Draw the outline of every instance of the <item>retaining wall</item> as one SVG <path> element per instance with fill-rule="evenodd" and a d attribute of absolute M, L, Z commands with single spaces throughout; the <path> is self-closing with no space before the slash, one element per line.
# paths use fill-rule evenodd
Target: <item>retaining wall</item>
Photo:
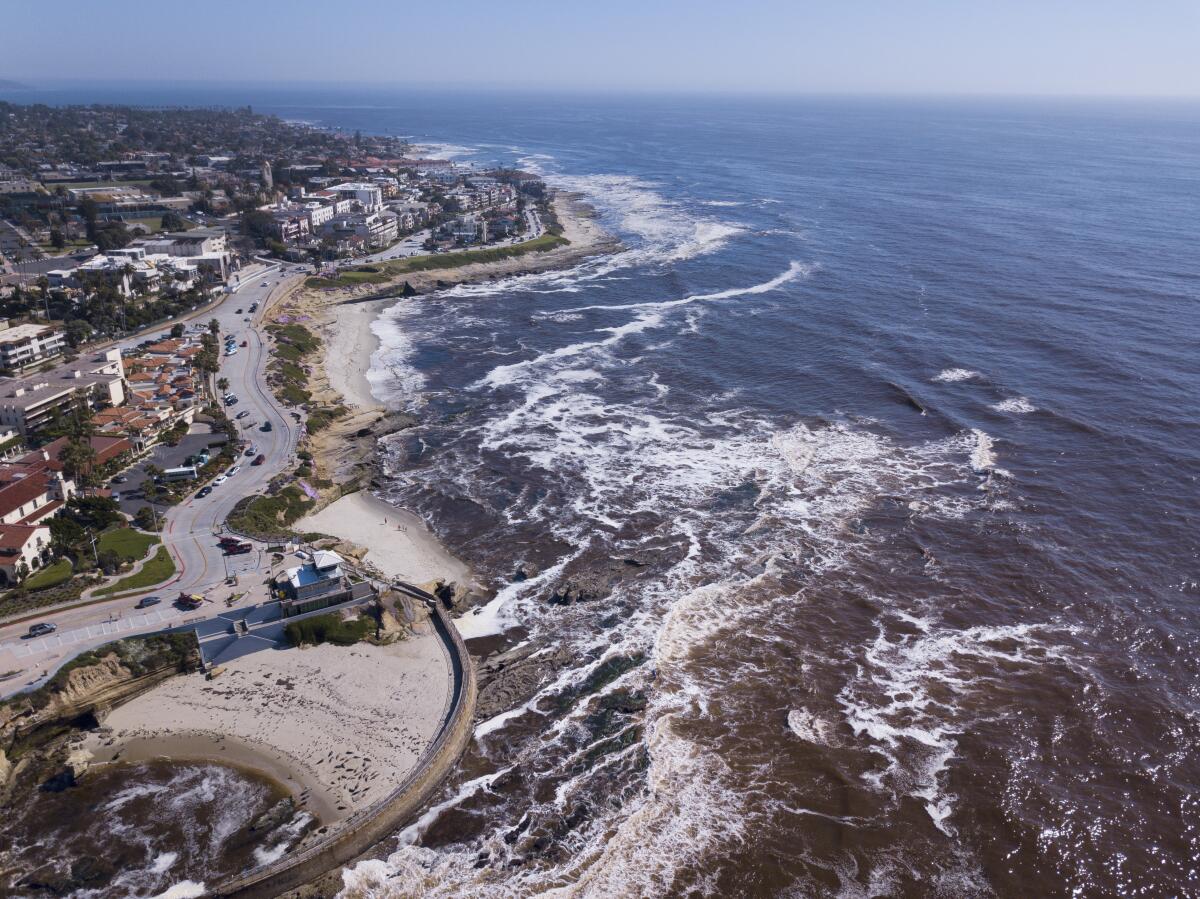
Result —
<path fill-rule="evenodd" d="M 285 855 L 274 863 L 256 868 L 218 884 L 210 890 L 211 896 L 268 899 L 312 881 L 333 868 L 346 864 L 403 826 L 419 811 L 442 781 L 453 769 L 472 738 L 476 693 L 476 675 L 462 637 L 435 597 L 409 585 L 395 585 L 432 605 L 431 617 L 440 638 L 446 642 L 454 674 L 454 695 L 449 713 L 438 735 L 410 774 L 391 794 L 330 828 L 330 832 L 319 842 L 300 852 Z"/>

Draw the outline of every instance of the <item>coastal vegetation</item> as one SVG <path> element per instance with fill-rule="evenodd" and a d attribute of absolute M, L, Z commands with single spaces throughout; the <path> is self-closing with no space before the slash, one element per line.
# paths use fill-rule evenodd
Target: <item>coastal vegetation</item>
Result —
<path fill-rule="evenodd" d="M 516 245 L 464 251 L 445 254 L 409 257 L 352 269 L 341 273 L 335 278 L 310 277 L 306 282 L 307 286 L 317 288 L 335 288 L 388 282 L 394 277 L 408 273 L 448 269 L 470 264 L 495 262 L 535 252 L 544 252 L 569 243 L 568 239 L 560 235 L 547 233 L 539 237 Z"/>
<path fill-rule="evenodd" d="M 315 645 L 326 642 L 336 645 L 352 645 L 375 633 L 377 626 L 376 620 L 368 615 L 360 615 L 354 618 L 343 618 L 339 613 L 329 613 L 302 619 L 289 623 L 285 628 L 285 634 L 292 646 Z"/>
<path fill-rule="evenodd" d="M 100 553 L 114 553 L 124 562 L 135 562 L 145 557 L 150 547 L 160 542 L 158 537 L 130 528 L 120 528 L 103 532 L 97 542 L 97 548 Z"/>
<path fill-rule="evenodd" d="M 265 537 L 287 537 L 289 526 L 302 517 L 315 506 L 315 501 L 309 499 L 297 485 L 291 484 L 270 495 L 261 495 L 243 498 L 234 508 L 227 520 L 230 527 L 243 534 Z"/>
<path fill-rule="evenodd" d="M 65 664 L 40 687 L 27 693 L 21 693 L 0 702 L 0 708 L 26 707 L 36 710 L 46 708 L 57 694 L 64 692 L 72 680 L 72 672 L 96 666 L 111 657 L 133 677 L 139 677 L 151 671 L 170 666 L 179 667 L 182 671 L 195 656 L 197 647 L 194 635 L 187 633 L 160 633 L 141 637 L 132 637 L 106 644 L 80 654 Z"/>

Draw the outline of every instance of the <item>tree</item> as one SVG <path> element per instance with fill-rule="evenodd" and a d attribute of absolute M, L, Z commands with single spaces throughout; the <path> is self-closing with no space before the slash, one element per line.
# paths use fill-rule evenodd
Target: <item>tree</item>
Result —
<path fill-rule="evenodd" d="M 87 439 L 82 437 L 72 437 L 59 453 L 58 458 L 63 466 L 65 475 L 71 480 L 81 482 L 91 477 L 96 457 L 96 452 Z"/>
<path fill-rule="evenodd" d="M 65 247 L 66 242 L 62 231 L 57 228 L 52 228 L 50 232 L 50 242 L 53 247 L 57 249 L 61 249 Z"/>
<path fill-rule="evenodd" d="M 210 320 L 209 326 L 209 330 L 213 337 L 219 336 L 221 330 L 219 321 L 215 318 Z"/>
<path fill-rule="evenodd" d="M 134 524 L 140 529 L 144 531 L 149 531 L 156 530 L 157 524 L 157 515 L 151 507 L 147 505 L 139 508 L 136 513 L 134 519 Z"/>
<path fill-rule="evenodd" d="M 51 535 L 51 545 L 56 555 L 77 555 L 87 538 L 87 531 L 72 518 L 64 516 L 57 516 L 50 519 L 48 524 Z"/>
<path fill-rule="evenodd" d="M 221 377 L 216 382 L 218 390 L 224 393 L 229 389 L 230 383 L 227 378 Z"/>
<path fill-rule="evenodd" d="M 115 574 L 120 568 L 123 560 L 115 550 L 107 549 L 99 552 L 98 557 L 98 565 L 103 572 L 107 575 Z"/>
<path fill-rule="evenodd" d="M 177 231 L 184 230 L 187 226 L 185 221 L 182 216 L 173 211 L 168 211 L 163 214 L 161 220 L 161 228 L 165 231 Z"/>
<path fill-rule="evenodd" d="M 185 331 L 185 326 L 181 323 L 177 323 L 172 326 L 170 333 L 171 338 L 176 339 L 183 338 Z"/>

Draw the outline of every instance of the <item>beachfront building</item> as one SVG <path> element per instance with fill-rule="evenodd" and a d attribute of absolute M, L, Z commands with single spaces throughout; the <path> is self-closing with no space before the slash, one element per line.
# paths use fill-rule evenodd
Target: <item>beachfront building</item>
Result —
<path fill-rule="evenodd" d="M 289 617 L 321 609 L 353 599 L 364 598 L 373 594 L 373 590 L 369 583 L 351 584 L 343 570 L 344 561 L 337 553 L 322 550 L 314 553 L 311 561 L 299 566 L 288 568 L 275 581 L 275 591 L 280 598 L 283 617 Z"/>
<path fill-rule="evenodd" d="M 5 373 L 14 374 L 36 367 L 60 357 L 65 346 L 65 337 L 62 332 L 48 326 L 27 323 L 10 326 L 7 320 L 0 320 L 0 367 Z"/>
<path fill-rule="evenodd" d="M 83 404 L 95 409 L 107 406 L 120 406 L 126 399 L 124 372 L 120 350 L 115 349 L 82 357 L 49 371 L 18 378 L 0 378 L 0 427 L 14 428 L 21 435 L 35 433 L 54 419 L 56 412 L 66 412 Z"/>

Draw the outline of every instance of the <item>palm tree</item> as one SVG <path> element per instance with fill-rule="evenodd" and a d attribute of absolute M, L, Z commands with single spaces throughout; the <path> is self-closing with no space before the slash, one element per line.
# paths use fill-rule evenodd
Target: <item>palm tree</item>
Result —
<path fill-rule="evenodd" d="M 217 380 L 217 384 L 218 390 L 224 393 L 227 391 L 230 385 L 228 379 L 224 377 L 222 377 Z"/>

